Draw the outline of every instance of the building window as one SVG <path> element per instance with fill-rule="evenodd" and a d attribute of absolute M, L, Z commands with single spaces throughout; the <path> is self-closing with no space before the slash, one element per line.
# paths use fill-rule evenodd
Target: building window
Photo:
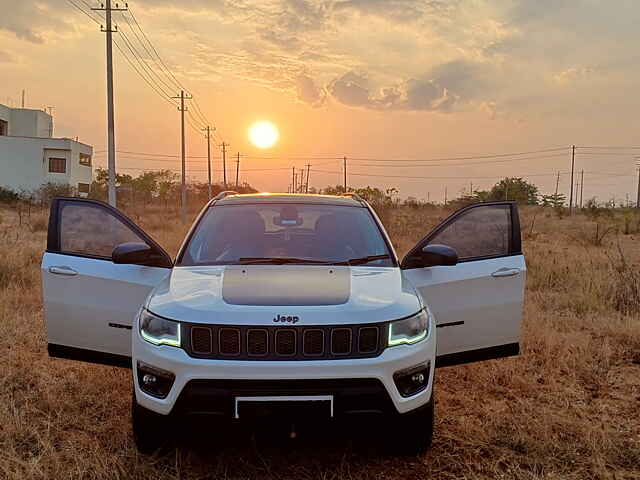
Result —
<path fill-rule="evenodd" d="M 86 183 L 78 183 L 78 192 L 81 193 L 87 193 L 87 195 L 90 191 L 90 184 Z"/>
<path fill-rule="evenodd" d="M 8 122 L 3 120 L 0 120 L 0 136 L 7 136 L 8 134 Z"/>
<path fill-rule="evenodd" d="M 64 158 L 55 158 L 51 157 L 50 159 L 49 157 L 49 172 L 52 173 L 66 173 L 66 159 Z"/>
<path fill-rule="evenodd" d="M 80 153 L 79 156 L 79 164 L 85 166 L 91 166 L 91 155 Z"/>

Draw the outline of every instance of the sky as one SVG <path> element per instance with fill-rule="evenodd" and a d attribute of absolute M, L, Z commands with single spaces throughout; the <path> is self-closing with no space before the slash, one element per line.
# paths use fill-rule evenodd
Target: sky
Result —
<path fill-rule="evenodd" d="M 569 194 L 572 145 L 577 145 L 576 172 L 584 171 L 584 198 L 635 200 L 639 149 L 581 147 L 638 147 L 640 63 L 638 54 L 640 3 L 633 0 L 184 0 L 130 0 L 130 13 L 114 13 L 119 32 L 113 37 L 127 57 L 114 48 L 116 142 L 119 152 L 117 168 L 125 174 L 161 168 L 180 169 L 180 113 L 171 98 L 182 86 L 196 98 L 188 103 L 187 150 L 189 179 L 203 181 L 206 174 L 206 142 L 201 129 L 206 123 L 216 127 L 212 146 L 214 182 L 222 177 L 220 142 L 229 143 L 228 178 L 235 182 L 235 156 L 240 152 L 240 178 L 262 191 L 287 191 L 292 167 L 300 170 L 310 163 L 310 185 L 318 188 L 342 183 L 342 157 L 346 155 L 349 186 L 395 187 L 401 196 L 442 202 L 445 188 L 450 199 L 469 189 L 487 189 L 503 176 L 521 176 L 539 186 L 541 193 L 553 193 L 560 172 L 559 191 Z M 76 138 L 95 147 L 94 165 L 106 165 L 106 112 L 105 37 L 99 25 L 71 4 L 86 10 L 99 4 L 93 0 L 0 0 L 0 103 L 17 105 L 25 88 L 27 108 L 53 107 L 55 135 Z M 272 149 L 260 150 L 250 143 L 246 134 L 252 122 L 270 120 L 280 130 L 280 140 Z M 149 68 L 154 89 L 135 72 L 129 61 L 143 72 Z M 143 59 L 138 64 L 126 43 Z M 536 153 L 495 157 L 491 154 Z"/>

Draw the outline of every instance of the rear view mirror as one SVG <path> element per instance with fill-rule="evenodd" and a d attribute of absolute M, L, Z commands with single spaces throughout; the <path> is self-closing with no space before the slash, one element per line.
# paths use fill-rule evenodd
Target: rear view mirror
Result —
<path fill-rule="evenodd" d="M 421 258 L 424 267 L 433 266 L 452 266 L 458 264 L 458 255 L 455 249 L 452 248 L 445 245 L 435 244 L 429 245 L 422 248 L 422 253 Z"/>
<path fill-rule="evenodd" d="M 128 264 L 145 265 L 154 257 L 152 248 L 145 243 L 139 242 L 127 242 L 119 244 L 115 247 L 112 253 L 112 261 L 116 264 Z"/>

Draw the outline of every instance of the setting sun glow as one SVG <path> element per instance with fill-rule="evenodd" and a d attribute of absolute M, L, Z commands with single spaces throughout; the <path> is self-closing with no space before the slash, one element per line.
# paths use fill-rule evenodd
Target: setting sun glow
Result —
<path fill-rule="evenodd" d="M 279 131 L 275 124 L 268 121 L 259 121 L 252 125 L 249 130 L 249 139 L 256 147 L 265 149 L 273 146 L 278 141 L 279 135 Z"/>

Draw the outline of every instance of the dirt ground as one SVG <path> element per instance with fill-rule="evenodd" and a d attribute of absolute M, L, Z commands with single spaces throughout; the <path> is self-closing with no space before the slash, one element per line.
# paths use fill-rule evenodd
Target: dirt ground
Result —
<path fill-rule="evenodd" d="M 520 214 L 528 272 L 521 356 L 437 370 L 435 391 L 437 416 L 433 448 L 421 458 L 397 458 L 383 455 L 370 445 L 376 430 L 363 439 L 351 431 L 327 429 L 306 433 L 291 443 L 283 432 L 253 434 L 206 429 L 198 441 L 183 443 L 162 456 L 143 457 L 135 452 L 129 419 L 131 376 L 130 371 L 49 358 L 46 353 L 46 334 L 43 320 L 39 266 L 46 241 L 47 211 L 34 207 L 0 207 L 0 346 L 3 356 L 0 371 L 0 478 L 19 479 L 97 478 L 102 479 L 149 478 L 166 479 L 253 478 L 332 479 L 342 478 L 571 479 L 640 479 L 640 217 L 632 212 L 602 212 L 597 216 L 582 213 L 569 217 L 541 207 L 524 208 Z M 380 212 L 400 255 L 449 213 L 443 207 L 404 208 L 387 208 Z M 175 213 L 149 207 L 128 213 L 161 244 L 174 254 L 184 233 Z"/>

